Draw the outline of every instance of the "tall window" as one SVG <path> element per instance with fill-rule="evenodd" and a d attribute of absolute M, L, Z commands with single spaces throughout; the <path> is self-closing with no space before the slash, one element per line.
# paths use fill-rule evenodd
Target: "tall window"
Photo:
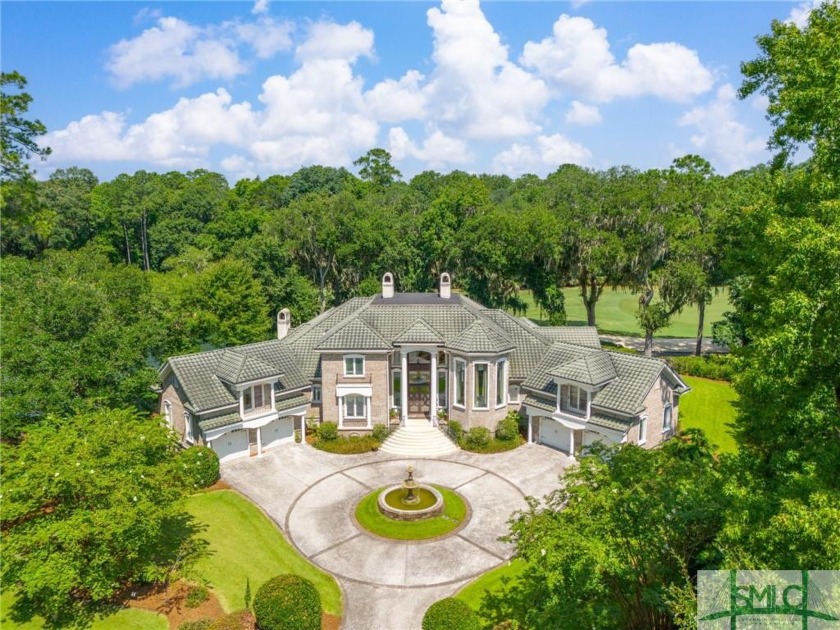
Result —
<path fill-rule="evenodd" d="M 365 397 L 358 394 L 352 394 L 344 396 L 345 412 L 344 417 L 348 419 L 366 418 Z"/>
<path fill-rule="evenodd" d="M 496 406 L 500 407 L 505 405 L 506 397 L 506 385 L 507 381 L 506 376 L 506 370 L 507 360 L 499 360 L 496 365 Z"/>
<path fill-rule="evenodd" d="M 167 427 L 171 429 L 173 427 L 172 406 L 170 401 L 166 400 L 164 403 L 164 414 Z"/>
<path fill-rule="evenodd" d="M 344 376 L 364 376 L 364 356 L 353 355 L 344 357 Z"/>
<path fill-rule="evenodd" d="M 455 404 L 461 407 L 465 406 L 466 374 L 466 362 L 459 359 L 455 359 Z"/>
<path fill-rule="evenodd" d="M 666 404 L 663 415 L 663 433 L 672 431 L 672 408 L 670 404 Z"/>
<path fill-rule="evenodd" d="M 447 389 L 447 373 L 446 369 L 440 369 L 437 376 L 438 380 L 437 385 L 437 392 L 438 396 L 437 407 L 444 410 L 448 404 Z"/>
<path fill-rule="evenodd" d="M 322 395 L 322 390 L 320 385 L 312 385 L 312 403 L 321 403 Z"/>
<path fill-rule="evenodd" d="M 643 445 L 646 441 L 647 433 L 647 419 L 648 418 L 644 417 L 640 419 L 639 426 L 639 434 L 638 443 Z"/>
<path fill-rule="evenodd" d="M 473 408 L 488 408 L 488 364 L 484 363 L 476 363 L 474 366 L 474 401 Z"/>
<path fill-rule="evenodd" d="M 184 437 L 186 442 L 190 443 L 194 443 L 193 431 L 192 420 L 191 416 L 189 412 L 184 412 L 185 428 L 185 432 Z"/>
<path fill-rule="evenodd" d="M 245 389 L 242 394 L 243 398 L 243 407 L 246 414 L 262 410 L 271 408 L 271 404 L 272 388 L 271 384 L 258 384 Z"/>
<path fill-rule="evenodd" d="M 560 390 L 560 410 L 577 415 L 585 415 L 587 410 L 588 394 L 585 390 L 573 385 L 561 385 Z"/>
<path fill-rule="evenodd" d="M 400 408 L 402 403 L 402 393 L 401 384 L 402 373 L 401 369 L 392 370 L 392 407 Z"/>

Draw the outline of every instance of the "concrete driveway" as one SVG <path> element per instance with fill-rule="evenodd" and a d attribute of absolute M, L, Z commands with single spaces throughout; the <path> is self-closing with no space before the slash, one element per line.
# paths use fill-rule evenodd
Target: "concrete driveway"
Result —
<path fill-rule="evenodd" d="M 470 580 L 510 559 L 514 549 L 497 539 L 508 531 L 507 520 L 513 511 L 526 507 L 524 495 L 540 497 L 556 488 L 558 476 L 571 460 L 566 455 L 543 446 L 528 444 L 510 452 L 493 455 L 479 455 L 460 451 L 442 459 L 397 459 L 378 453 L 348 456 L 326 454 L 307 445 L 286 444 L 261 457 L 222 465 L 223 480 L 258 504 L 275 522 L 303 555 L 336 577 L 344 593 L 345 616 L 342 627 L 349 630 L 419 630 L 424 612 L 434 601 L 452 595 Z M 359 499 L 374 489 L 402 481 L 406 465 L 414 464 L 416 480 L 452 487 L 468 500 L 473 514 L 465 527 L 453 534 L 437 541 L 419 542 L 388 541 L 369 535 L 355 525 L 352 514 Z"/>

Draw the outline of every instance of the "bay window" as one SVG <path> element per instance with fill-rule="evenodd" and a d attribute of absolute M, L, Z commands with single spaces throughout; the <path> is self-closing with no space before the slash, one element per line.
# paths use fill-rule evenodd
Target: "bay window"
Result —
<path fill-rule="evenodd" d="M 474 366 L 474 399 L 473 408 L 478 409 L 486 409 L 488 406 L 488 369 L 489 365 L 485 363 L 476 363 Z"/>
<path fill-rule="evenodd" d="M 506 376 L 506 369 L 507 361 L 501 360 L 496 363 L 496 406 L 499 407 L 506 405 L 506 385 L 507 381 Z"/>
<path fill-rule="evenodd" d="M 455 405 L 459 406 L 463 408 L 465 405 L 466 377 L 466 362 L 460 359 L 455 359 L 454 363 L 455 369 Z"/>

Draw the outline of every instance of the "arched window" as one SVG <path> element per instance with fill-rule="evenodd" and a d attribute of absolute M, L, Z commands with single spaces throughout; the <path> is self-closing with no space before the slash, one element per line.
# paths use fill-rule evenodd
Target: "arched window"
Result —
<path fill-rule="evenodd" d="M 193 428 L 192 422 L 192 418 L 189 412 L 184 412 L 185 428 L 185 432 L 184 437 L 186 442 L 191 444 L 194 443 Z"/>
<path fill-rule="evenodd" d="M 663 417 L 663 433 L 669 432 L 673 429 L 672 408 L 671 404 L 667 404 L 664 408 Z"/>
<path fill-rule="evenodd" d="M 350 394 L 345 396 L 344 395 L 345 412 L 344 417 L 349 419 L 366 418 L 365 397 L 359 394 Z"/>
<path fill-rule="evenodd" d="M 167 427 L 171 429 L 173 427 L 172 406 L 171 402 L 166 399 L 163 403 L 164 411 L 164 415 Z"/>

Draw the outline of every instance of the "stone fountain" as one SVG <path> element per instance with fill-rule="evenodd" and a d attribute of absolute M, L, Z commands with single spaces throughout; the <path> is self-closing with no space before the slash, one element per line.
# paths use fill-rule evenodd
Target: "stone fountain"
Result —
<path fill-rule="evenodd" d="M 408 465 L 406 471 L 408 476 L 400 483 L 385 489 L 378 497 L 378 506 L 381 513 L 390 518 L 397 520 L 410 521 L 419 520 L 436 516 L 443 512 L 444 506 L 443 498 L 440 492 L 431 486 L 417 482 L 413 477 L 415 470 L 414 466 Z"/>

